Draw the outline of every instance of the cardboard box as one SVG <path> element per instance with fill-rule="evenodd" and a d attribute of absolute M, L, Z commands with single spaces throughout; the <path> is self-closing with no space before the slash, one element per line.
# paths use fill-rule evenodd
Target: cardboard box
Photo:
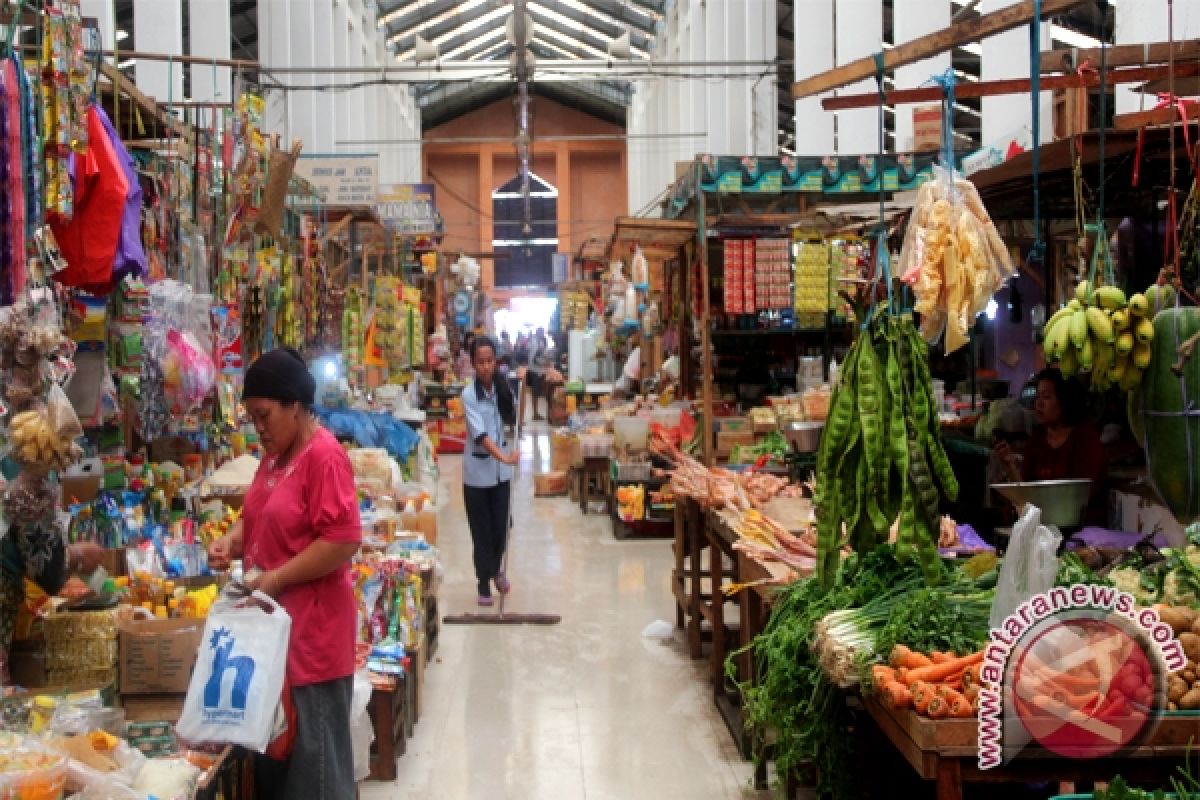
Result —
<path fill-rule="evenodd" d="M 187 694 L 162 694 L 160 695 L 140 695 L 122 696 L 121 704 L 125 711 L 127 721 L 132 722 L 153 722 L 162 721 L 174 723 L 180 718 L 185 700 Z"/>
<path fill-rule="evenodd" d="M 734 447 L 739 445 L 750 446 L 754 445 L 754 435 L 751 430 L 733 432 L 723 431 L 717 433 L 716 450 L 716 455 L 720 458 L 726 458 L 731 454 Z"/>
<path fill-rule="evenodd" d="M 186 693 L 203 635 L 204 620 L 182 619 L 123 621 L 119 627 L 119 669 L 121 695 Z"/>
<path fill-rule="evenodd" d="M 726 433 L 735 433 L 750 432 L 752 429 L 752 424 L 749 417 L 735 416 L 723 417 L 715 419 L 716 428 L 719 432 Z"/>
<path fill-rule="evenodd" d="M 152 442 L 150 448 L 151 461 L 158 463 L 169 461 L 182 466 L 186 456 L 197 452 L 195 445 L 190 438 L 182 436 L 163 437 Z"/>
<path fill-rule="evenodd" d="M 938 151 L 943 146 L 942 121 L 942 106 L 936 105 L 915 107 L 911 110 L 914 136 L 912 152 Z"/>

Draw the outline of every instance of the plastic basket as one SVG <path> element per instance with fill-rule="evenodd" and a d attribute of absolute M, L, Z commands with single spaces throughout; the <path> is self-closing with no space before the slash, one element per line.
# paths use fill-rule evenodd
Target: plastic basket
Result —
<path fill-rule="evenodd" d="M 642 482 L 649 481 L 652 476 L 652 465 L 649 463 L 617 463 L 614 465 L 615 479 L 620 482 Z"/>
<path fill-rule="evenodd" d="M 611 434 L 579 434 L 581 458 L 604 458 L 610 455 L 614 438 Z"/>

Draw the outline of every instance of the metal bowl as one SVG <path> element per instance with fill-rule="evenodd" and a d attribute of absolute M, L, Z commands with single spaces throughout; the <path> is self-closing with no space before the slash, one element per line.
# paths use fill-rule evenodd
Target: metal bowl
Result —
<path fill-rule="evenodd" d="M 1088 480 L 1053 480 L 1027 482 L 991 484 L 991 488 L 1019 507 L 1026 503 L 1030 503 L 1041 509 L 1041 524 L 1067 527 L 1078 525 L 1090 495 L 1092 481 Z"/>
<path fill-rule="evenodd" d="M 823 422 L 791 421 L 781 425 L 781 432 L 797 453 L 812 453 L 817 451 L 824 426 Z"/>

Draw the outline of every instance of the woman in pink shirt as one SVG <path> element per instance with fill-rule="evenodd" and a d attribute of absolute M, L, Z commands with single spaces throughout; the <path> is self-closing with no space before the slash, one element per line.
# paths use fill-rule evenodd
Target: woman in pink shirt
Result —
<path fill-rule="evenodd" d="M 244 558 L 248 585 L 276 598 L 293 618 L 286 670 L 298 723 L 291 755 L 283 762 L 259 755 L 256 765 L 256 786 L 260 797 L 351 800 L 356 796 L 349 722 L 355 655 L 356 605 L 349 577 L 349 562 L 359 548 L 361 533 L 356 491 L 350 461 L 336 439 L 312 417 L 315 383 L 299 353 L 289 348 L 265 353 L 245 373 L 243 401 L 266 453 L 246 496 L 242 522 L 209 548 L 210 567 L 222 569 L 233 559 Z"/>

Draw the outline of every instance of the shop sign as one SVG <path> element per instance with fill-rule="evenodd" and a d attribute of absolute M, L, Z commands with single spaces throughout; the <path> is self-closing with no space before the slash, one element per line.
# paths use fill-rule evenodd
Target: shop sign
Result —
<path fill-rule="evenodd" d="M 378 195 L 378 212 L 385 224 L 398 234 L 429 234 L 438 232 L 441 222 L 435 203 L 435 188 L 433 184 L 421 183 L 419 184 L 390 184 L 380 185 Z"/>
<path fill-rule="evenodd" d="M 994 144 L 986 146 L 963 158 L 962 169 L 965 176 L 969 176 L 973 174 L 1002 164 L 1022 153 L 1032 149 L 1032 132 L 1028 126 L 1019 129 Z"/>
<path fill-rule="evenodd" d="M 942 129 L 943 111 L 941 105 L 917 106 L 912 109 L 913 141 L 912 151 L 917 152 L 937 151 L 942 147 L 943 141 Z"/>
<path fill-rule="evenodd" d="M 376 204 L 378 195 L 378 155 L 300 155 L 295 170 L 296 174 L 308 181 L 316 190 L 322 204 L 332 206 L 372 206 Z"/>

